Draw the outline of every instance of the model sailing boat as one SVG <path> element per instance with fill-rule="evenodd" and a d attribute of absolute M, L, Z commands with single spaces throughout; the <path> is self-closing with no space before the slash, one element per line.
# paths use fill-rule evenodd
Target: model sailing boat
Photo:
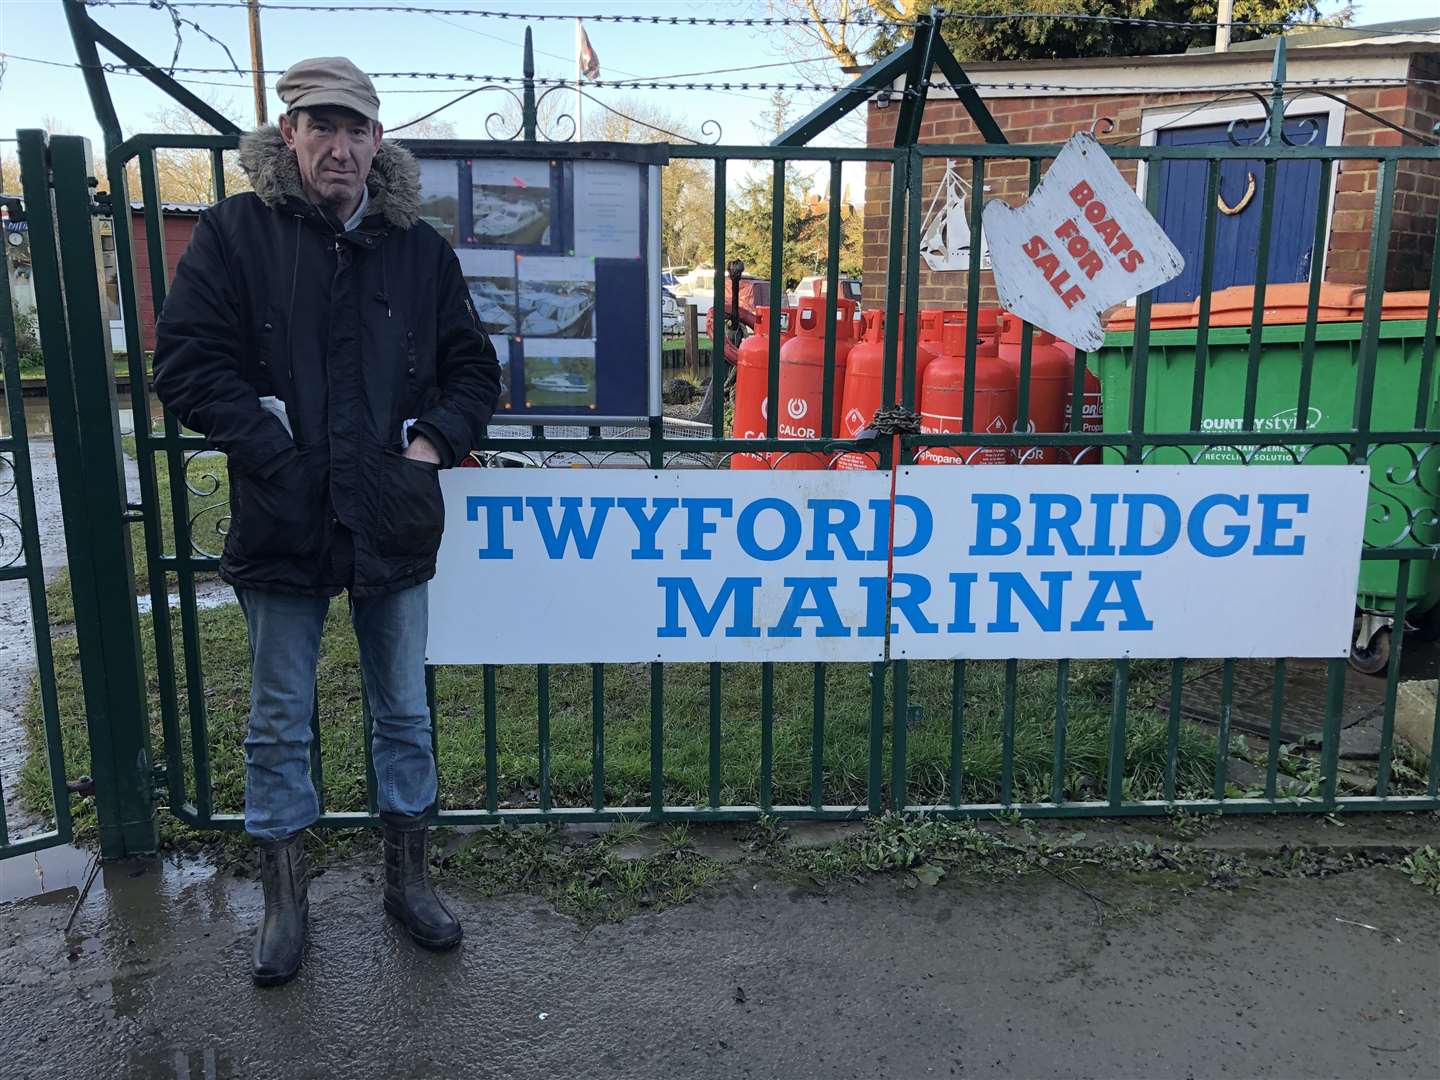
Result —
<path fill-rule="evenodd" d="M 971 187 L 960 177 L 954 159 L 947 159 L 945 173 L 928 209 L 921 231 L 920 252 L 931 271 L 969 270 L 971 236 L 966 199 Z M 982 266 L 988 264 L 982 236 Z"/>

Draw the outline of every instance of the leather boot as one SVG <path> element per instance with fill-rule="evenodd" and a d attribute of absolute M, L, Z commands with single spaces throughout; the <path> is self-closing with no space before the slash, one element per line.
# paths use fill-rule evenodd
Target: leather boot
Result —
<path fill-rule="evenodd" d="M 253 982 L 259 986 L 274 986 L 288 982 L 298 973 L 303 959 L 308 908 L 308 888 L 309 870 L 300 835 L 296 834 L 284 840 L 258 842 L 261 859 L 261 876 L 265 905 L 264 914 L 255 939 L 252 961 Z"/>
<path fill-rule="evenodd" d="M 425 817 L 382 814 L 385 868 L 384 907 L 386 912 L 401 922 L 416 942 L 427 948 L 441 950 L 452 948 L 461 941 L 463 934 L 461 925 L 433 890 L 428 877 L 429 830 Z"/>

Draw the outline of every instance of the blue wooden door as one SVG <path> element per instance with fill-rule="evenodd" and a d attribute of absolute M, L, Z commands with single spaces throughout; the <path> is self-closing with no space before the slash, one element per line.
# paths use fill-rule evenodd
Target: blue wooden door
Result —
<path fill-rule="evenodd" d="M 1183 274 L 1154 291 L 1156 302 L 1193 301 L 1200 289 L 1208 162 L 1171 160 L 1160 163 L 1159 221 L 1186 261 Z M 1320 161 L 1284 160 L 1277 167 L 1275 207 L 1268 262 L 1268 281 L 1276 283 L 1307 281 L 1310 271 L 1316 210 L 1322 165 Z M 1264 185 L 1264 169 L 1261 161 L 1230 159 L 1220 164 L 1220 199 L 1232 209 L 1241 206 L 1253 176 L 1254 193 L 1236 214 L 1217 212 L 1213 289 L 1254 283 Z M 1156 142 L 1162 146 L 1231 145 L 1225 124 L 1159 130 Z M 1320 126 L 1314 143 L 1325 143 L 1327 118 L 1323 117 L 1286 119 L 1286 132 L 1298 143 L 1309 139 L 1311 119 Z M 1259 136 L 1260 122 L 1236 133 L 1242 144 Z"/>

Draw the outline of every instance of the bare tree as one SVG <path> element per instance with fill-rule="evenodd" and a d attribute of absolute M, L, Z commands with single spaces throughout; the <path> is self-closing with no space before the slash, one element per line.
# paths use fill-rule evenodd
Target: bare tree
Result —
<path fill-rule="evenodd" d="M 204 150 L 179 149 L 162 149 L 155 153 L 161 201 L 202 205 L 215 201 L 215 185 L 210 151 Z M 147 114 L 150 127 L 159 133 L 208 135 L 218 133 L 208 123 L 185 107 L 175 104 Z M 227 195 L 250 190 L 250 184 L 232 151 L 224 155 L 224 190 Z M 137 163 L 131 163 L 128 181 L 131 197 L 138 197 L 141 190 Z M 223 115 L 237 115 L 232 101 L 213 99 L 206 102 Z"/>
<path fill-rule="evenodd" d="M 397 137 L 407 139 L 454 139 L 458 137 L 456 126 L 452 121 L 444 120 L 438 120 L 432 117 L 405 125 L 402 130 L 396 132 Z"/>
<path fill-rule="evenodd" d="M 856 25 L 852 20 L 865 16 L 892 21 L 908 21 L 930 9 L 930 0 L 769 0 L 771 11 L 778 15 L 806 20 L 791 27 L 790 42 L 809 48 L 817 44 L 827 51 L 841 68 L 855 68 L 861 65 L 861 57 L 874 38 L 874 31 L 863 25 Z"/>

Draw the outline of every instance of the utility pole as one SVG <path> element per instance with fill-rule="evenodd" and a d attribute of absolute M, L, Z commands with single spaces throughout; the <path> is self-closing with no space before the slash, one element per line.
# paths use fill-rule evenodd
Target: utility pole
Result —
<path fill-rule="evenodd" d="M 249 31 L 254 89 L 256 118 L 259 125 L 267 124 L 267 114 L 266 93 L 260 23 L 259 0 L 248 0 Z"/>
<path fill-rule="evenodd" d="M 1233 0 L 1218 0 L 1217 23 L 1215 41 L 1215 53 L 1228 52 L 1230 48 L 1231 32 L 1230 24 L 1233 20 Z"/>

